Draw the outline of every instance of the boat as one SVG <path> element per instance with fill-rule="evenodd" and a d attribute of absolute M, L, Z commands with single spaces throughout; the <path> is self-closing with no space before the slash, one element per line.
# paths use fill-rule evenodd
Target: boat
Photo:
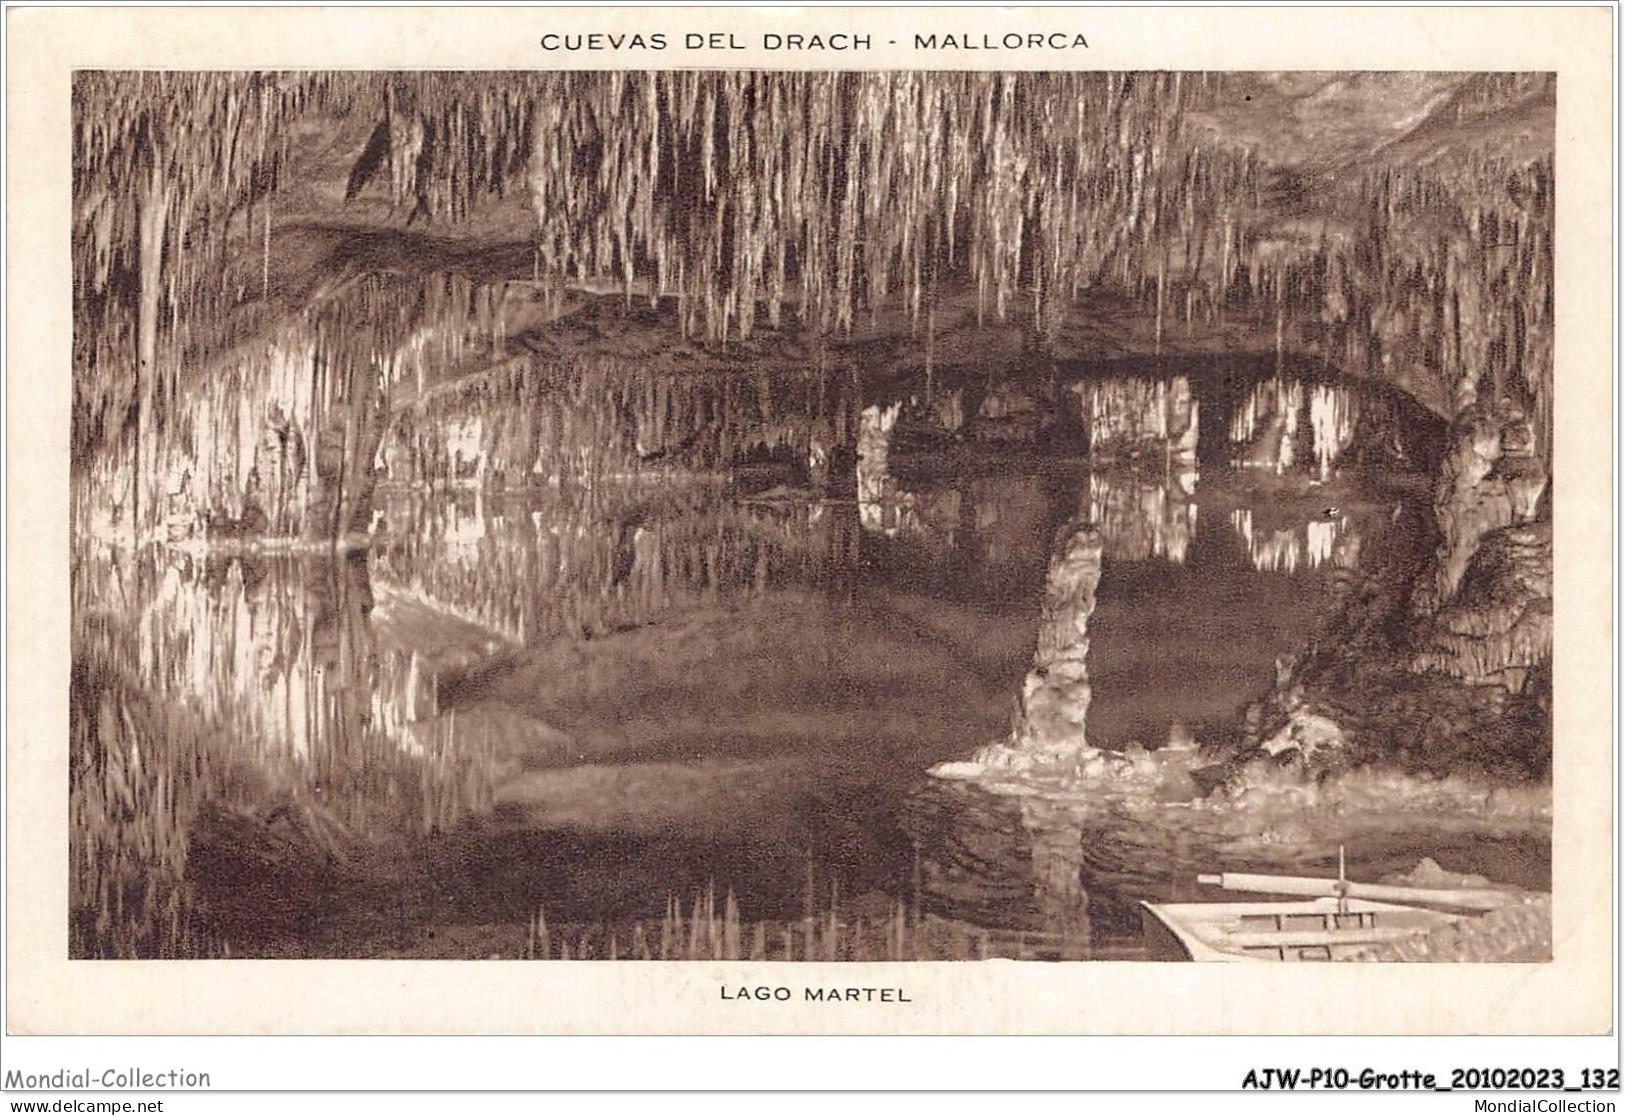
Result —
<path fill-rule="evenodd" d="M 1289 961 L 1330 961 L 1350 958 L 1363 950 L 1422 935 L 1462 919 L 1463 915 L 1392 903 L 1325 897 L 1311 900 L 1245 902 L 1141 903 L 1147 953 L 1153 959 L 1223 962 L 1258 960 Z"/>
<path fill-rule="evenodd" d="M 1351 958 L 1370 949 L 1421 936 L 1513 902 L 1513 893 L 1489 888 L 1437 888 L 1359 883 L 1346 879 L 1340 853 L 1338 878 L 1230 873 L 1197 876 L 1200 883 L 1229 890 L 1295 897 L 1258 901 L 1164 903 L 1140 902 L 1147 953 L 1153 959 L 1225 962 L 1257 960 L 1276 961 L 1331 961 Z"/>

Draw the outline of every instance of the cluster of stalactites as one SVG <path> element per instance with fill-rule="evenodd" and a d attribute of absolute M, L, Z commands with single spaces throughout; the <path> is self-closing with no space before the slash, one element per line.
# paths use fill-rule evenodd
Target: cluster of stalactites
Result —
<path fill-rule="evenodd" d="M 395 203 L 436 219 L 463 220 L 484 194 L 502 196 L 510 186 L 523 181 L 536 113 L 561 95 L 575 75 L 559 74 L 426 72 L 392 77 L 384 91 L 384 127 L 389 132 L 388 165 L 390 190 Z"/>
<path fill-rule="evenodd" d="M 684 328 L 716 340 L 752 332 L 759 312 L 776 325 L 787 306 L 823 330 L 851 330 L 861 309 L 875 311 L 894 294 L 918 317 L 950 270 L 973 279 L 982 312 L 1000 317 L 1030 296 L 1041 319 L 1108 271 L 1137 276 L 1158 224 L 1179 222 L 1165 195 L 1169 182 L 1190 180 L 1206 191 L 1215 176 L 1177 150 L 1178 123 L 1186 100 L 1210 91 L 1216 78 L 1182 74 L 649 73 L 577 76 L 568 93 L 539 103 L 532 139 L 531 170 L 539 272 L 558 279 L 608 278 L 679 297 Z"/>
<path fill-rule="evenodd" d="M 1184 114 L 1224 96 L 1222 77 L 1185 74 L 682 74 L 577 75 L 567 95 L 542 105 L 534 121 L 530 170 L 537 231 L 537 272 L 562 283 L 594 278 L 676 297 L 684 329 L 722 343 L 790 310 L 816 329 L 851 330 L 862 313 L 900 306 L 917 317 L 945 283 L 970 284 L 983 314 L 1028 313 L 1041 334 L 1055 336 L 1075 295 L 1094 286 L 1126 290 L 1156 306 L 1158 331 L 1244 312 L 1296 346 L 1310 340 L 1360 370 L 1400 379 L 1434 409 L 1447 414 L 1463 377 L 1513 388 L 1543 411 L 1550 391 L 1551 162 L 1472 153 L 1418 167 L 1376 165 L 1331 177 L 1268 165 L 1249 150 L 1186 135 Z M 1471 82 L 1457 113 L 1471 114 L 1532 92 L 1529 79 Z"/>
<path fill-rule="evenodd" d="M 231 339 L 216 337 L 217 326 L 263 289 L 265 260 L 245 246 L 266 243 L 269 200 L 287 163 L 292 123 L 312 109 L 345 112 L 369 92 L 365 76 L 312 73 L 80 71 L 73 80 L 73 260 L 75 291 L 75 443 L 92 443 L 118 427 L 136 395 L 138 303 L 142 295 L 156 299 L 165 355 L 155 373 L 165 380 L 146 394 L 173 393 L 180 357 Z M 144 221 L 149 235 L 160 231 L 158 289 L 143 291 L 141 260 Z"/>
<path fill-rule="evenodd" d="M 1325 347 L 1328 358 L 1398 380 L 1442 414 L 1469 392 L 1514 392 L 1549 427 L 1551 381 L 1552 161 L 1468 152 L 1422 166 L 1385 166 L 1314 180 L 1182 127 L 1186 113 L 1225 98 L 1222 75 L 1130 74 L 557 72 L 529 74 L 81 74 L 75 84 L 76 444 L 92 441 L 133 402 L 141 207 L 165 206 L 160 328 L 189 353 L 208 350 L 223 321 L 239 316 L 262 215 L 285 167 L 293 123 L 310 110 L 373 116 L 387 133 L 388 184 L 396 200 L 433 219 L 462 219 L 483 196 L 527 178 L 536 222 L 534 277 L 554 286 L 611 280 L 638 292 L 675 295 L 684 329 L 721 343 L 789 313 L 818 330 L 850 331 L 864 314 L 899 306 L 918 318 L 948 286 L 971 286 L 984 315 L 1029 314 L 1040 335 L 1055 337 L 1075 296 L 1092 287 L 1126 290 L 1155 306 L 1159 330 L 1246 309 Z M 1538 80 L 1515 76 L 1469 81 L 1456 107 L 1464 119 L 1536 90 Z M 1310 212 L 1285 212 L 1281 198 L 1315 198 Z M 175 392 L 175 356 L 156 395 Z"/>
<path fill-rule="evenodd" d="M 580 358 L 559 362 L 532 356 L 510 358 L 484 372 L 443 383 L 399 405 L 378 457 L 383 474 L 393 481 L 469 481 L 506 487 L 537 485 L 590 487 L 672 467 L 707 470 L 759 456 L 805 461 L 816 438 L 852 439 L 854 390 L 837 375 L 772 371 L 652 374 L 646 367 L 613 358 Z"/>
<path fill-rule="evenodd" d="M 269 290 L 273 197 L 283 183 L 298 124 L 308 116 L 380 116 L 391 137 L 388 178 L 395 197 L 431 217 L 463 218 L 482 193 L 499 192 L 522 172 L 528 156 L 531 112 L 544 82 L 529 75 L 85 71 L 74 76 L 73 253 L 75 289 L 75 445 L 81 449 L 117 434 L 133 404 L 177 395 L 180 369 L 203 365 L 267 323 L 259 317 Z M 159 362 L 145 388 L 137 387 L 138 309 L 143 297 L 156 300 Z M 162 232 L 156 292 L 145 288 L 141 261 L 143 221 Z"/>
<path fill-rule="evenodd" d="M 777 536 L 755 509 L 715 504 L 713 490 L 664 488 L 657 498 L 647 489 L 622 486 L 595 491 L 589 497 L 529 499 L 521 507 L 485 497 L 478 489 L 463 500 L 420 501 L 407 496 L 385 505 L 390 537 L 375 550 L 374 574 L 389 587 L 516 642 L 533 643 L 565 634 L 598 633 L 639 625 L 665 607 L 728 593 L 743 593 L 808 576 L 816 561 L 794 538 Z"/>

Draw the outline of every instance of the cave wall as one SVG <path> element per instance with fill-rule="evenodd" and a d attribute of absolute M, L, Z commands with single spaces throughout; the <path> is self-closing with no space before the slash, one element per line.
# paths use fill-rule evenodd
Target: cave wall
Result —
<path fill-rule="evenodd" d="M 1234 758 L 1246 764 L 1263 751 L 1315 773 L 1376 761 L 1436 774 L 1468 767 L 1500 777 L 1544 777 L 1552 756 L 1553 545 L 1549 466 L 1537 456 L 1531 418 L 1505 398 L 1499 406 L 1471 402 L 1452 423 L 1429 507 L 1382 552 L 1366 555 L 1325 631 L 1281 671 L 1276 689 L 1248 711 L 1248 738 Z"/>

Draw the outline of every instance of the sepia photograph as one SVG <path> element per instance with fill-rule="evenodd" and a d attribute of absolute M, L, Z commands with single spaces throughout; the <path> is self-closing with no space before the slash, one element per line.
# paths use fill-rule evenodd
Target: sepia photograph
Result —
<path fill-rule="evenodd" d="M 759 69 L 75 69 L 71 89 L 72 398 L 70 444 L 71 600 L 65 946 L 74 960 L 277 959 L 806 962 L 1549 962 L 1553 955 L 1553 560 L 1555 261 L 1557 75 L 1546 71 Z M 902 996 L 856 976 L 835 998 Z"/>

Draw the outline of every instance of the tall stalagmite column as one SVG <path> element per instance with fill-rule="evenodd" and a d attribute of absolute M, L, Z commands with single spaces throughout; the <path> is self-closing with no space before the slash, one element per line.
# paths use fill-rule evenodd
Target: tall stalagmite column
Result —
<path fill-rule="evenodd" d="M 941 778 L 975 778 L 986 772 L 1073 764 L 1096 754 L 1086 740 L 1086 721 L 1091 698 L 1087 662 L 1089 648 L 1088 623 L 1094 610 L 1101 569 L 1104 536 L 1090 518 L 1075 518 L 1061 528 L 1051 549 L 1036 651 L 1017 700 L 1009 735 L 980 749 L 970 761 L 939 764 L 932 772 Z"/>
<path fill-rule="evenodd" d="M 1089 649 L 1088 624 L 1093 611 L 1101 572 L 1103 538 L 1093 523 L 1074 520 L 1060 530 L 1050 559 L 1037 644 L 1032 665 L 1024 681 L 1012 726 L 1010 748 L 1025 758 L 1042 761 L 1080 756 L 1088 750 L 1085 728 L 1091 694 L 1086 663 Z"/>

